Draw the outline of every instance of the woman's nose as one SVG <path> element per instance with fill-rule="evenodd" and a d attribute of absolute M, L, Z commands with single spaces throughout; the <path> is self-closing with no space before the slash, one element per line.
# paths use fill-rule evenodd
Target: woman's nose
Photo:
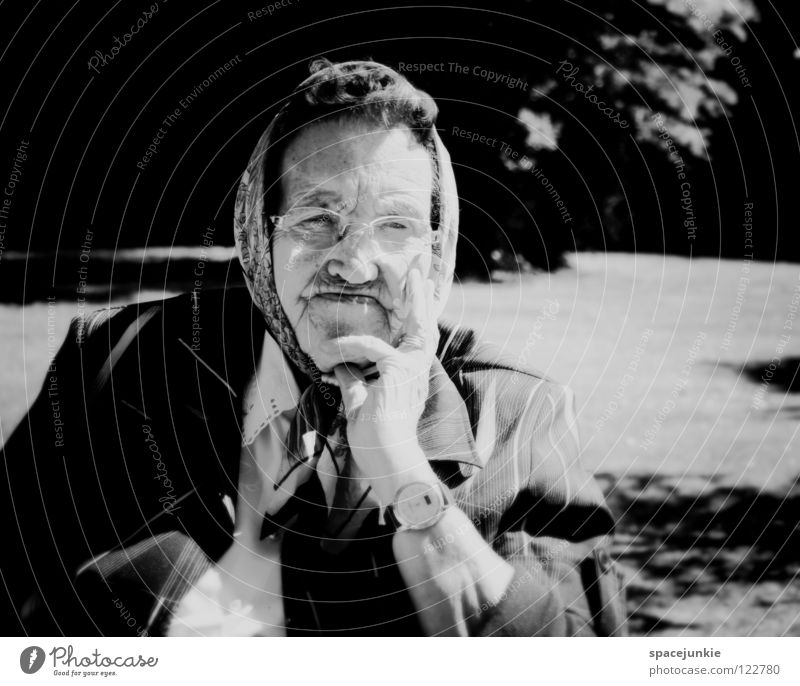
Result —
<path fill-rule="evenodd" d="M 348 233 L 333 249 L 326 266 L 329 274 L 354 284 L 368 283 L 377 279 L 380 271 L 379 266 L 380 257 L 378 249 L 368 231 L 360 231 L 355 227 L 350 227 L 353 233 Z"/>

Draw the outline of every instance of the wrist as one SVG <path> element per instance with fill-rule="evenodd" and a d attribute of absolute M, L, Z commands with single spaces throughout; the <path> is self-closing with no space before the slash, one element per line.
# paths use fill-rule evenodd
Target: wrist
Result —
<path fill-rule="evenodd" d="M 514 574 L 514 567 L 492 550 L 466 514 L 456 505 L 447 508 L 437 523 L 423 530 L 406 530 L 395 533 L 393 540 L 393 551 L 404 573 L 417 575 L 421 578 L 436 579 L 441 574 L 459 567 L 470 574 L 482 602 L 492 605 L 498 602 Z"/>
<path fill-rule="evenodd" d="M 423 529 L 407 529 L 395 532 L 395 539 L 399 538 L 404 539 L 403 546 L 408 550 L 413 550 L 415 555 L 420 556 L 433 552 L 440 553 L 444 550 L 444 544 L 451 544 L 456 542 L 456 536 L 462 536 L 466 530 L 469 520 L 460 508 L 452 504 L 446 508 L 437 522 L 430 526 Z"/>
<path fill-rule="evenodd" d="M 402 454 L 419 448 L 418 439 L 416 431 L 416 422 L 412 424 L 405 421 L 375 421 L 368 416 L 352 420 L 348 419 L 348 435 L 352 432 L 357 439 L 357 444 L 365 449 L 379 450 L 392 454 Z"/>
<path fill-rule="evenodd" d="M 414 482 L 435 482 L 440 480 L 428 462 L 419 445 L 396 455 L 385 455 L 383 474 L 370 477 L 370 483 L 381 504 L 385 506 L 392 504 L 398 491 L 403 487 Z"/>

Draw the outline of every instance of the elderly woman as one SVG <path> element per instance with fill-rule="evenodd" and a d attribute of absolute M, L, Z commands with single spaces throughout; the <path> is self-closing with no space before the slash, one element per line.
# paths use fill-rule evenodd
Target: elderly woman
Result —
<path fill-rule="evenodd" d="M 617 635 L 624 632 L 624 610 L 618 573 L 605 551 L 614 524 L 595 483 L 580 467 L 572 397 L 567 389 L 497 359 L 471 332 L 438 324 L 452 282 L 458 226 L 458 203 L 452 166 L 435 127 L 437 106 L 396 72 L 376 62 L 316 63 L 259 140 L 238 190 L 235 212 L 235 239 L 248 290 L 234 287 L 96 313 L 76 322 L 47 375 L 46 387 L 3 453 L 10 476 L 2 507 L 12 547 L 1 568 L 12 603 L 8 633 L 212 635 Z M 64 439 L 53 441 L 52 391 L 61 399 Z"/>

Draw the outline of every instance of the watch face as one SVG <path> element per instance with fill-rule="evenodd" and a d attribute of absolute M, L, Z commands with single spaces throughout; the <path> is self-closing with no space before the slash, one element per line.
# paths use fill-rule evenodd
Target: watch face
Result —
<path fill-rule="evenodd" d="M 398 494 L 394 508 L 397 519 L 410 528 L 421 528 L 436 520 L 441 513 L 444 506 L 440 490 L 434 484 L 422 483 L 413 483 L 404 487 Z"/>

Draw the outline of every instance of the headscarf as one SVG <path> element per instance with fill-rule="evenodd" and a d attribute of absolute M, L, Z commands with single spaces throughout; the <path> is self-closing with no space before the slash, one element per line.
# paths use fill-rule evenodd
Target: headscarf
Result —
<path fill-rule="evenodd" d="M 264 215 L 264 197 L 268 188 L 265 184 L 279 183 L 278 179 L 264 179 L 265 159 L 278 141 L 273 140 L 276 116 L 259 139 L 240 182 L 236 198 L 234 217 L 234 234 L 237 253 L 251 297 L 263 315 L 268 329 L 288 358 L 303 372 L 313 379 L 321 379 L 319 371 L 311 359 L 300 347 L 295 334 L 283 309 L 277 292 L 269 237 Z M 432 134 L 434 142 L 433 150 L 434 178 L 438 178 L 438 186 L 433 195 L 432 216 L 438 216 L 439 242 L 433 246 L 434 255 L 431 278 L 435 280 L 434 304 L 436 319 L 440 316 L 448 298 L 453 279 L 458 231 L 459 207 L 454 174 L 449 154 L 434 127 Z M 388 68 L 375 62 L 352 62 L 344 65 L 360 69 Z M 298 86 L 298 91 L 302 91 L 320 79 L 315 73 Z M 404 78 L 397 73 L 398 80 Z"/>

